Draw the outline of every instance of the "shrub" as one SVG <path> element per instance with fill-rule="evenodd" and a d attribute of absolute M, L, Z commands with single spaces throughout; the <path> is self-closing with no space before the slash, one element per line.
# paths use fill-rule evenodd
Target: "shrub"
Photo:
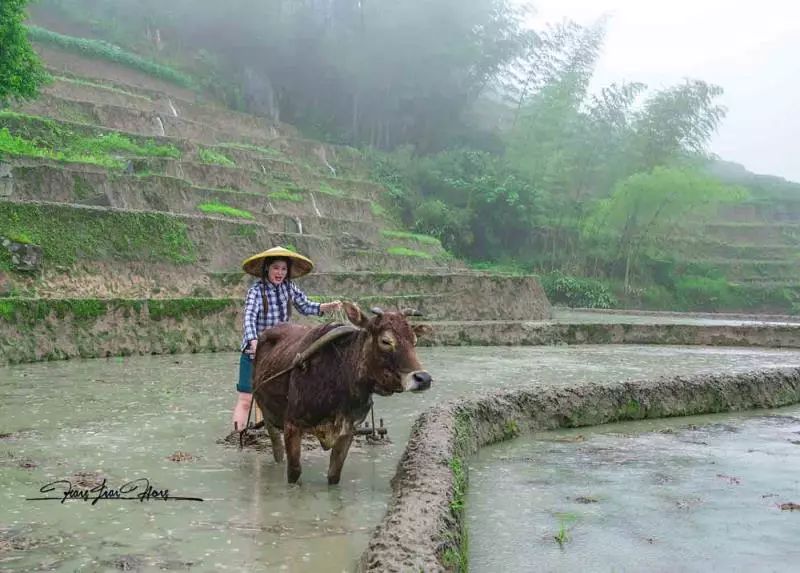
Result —
<path fill-rule="evenodd" d="M 557 304 L 565 304 L 570 307 L 591 308 L 599 308 L 604 309 L 611 308 L 617 305 L 616 299 L 605 284 L 595 279 L 574 277 L 565 275 L 559 271 L 554 271 L 542 277 L 542 285 L 551 302 Z"/>

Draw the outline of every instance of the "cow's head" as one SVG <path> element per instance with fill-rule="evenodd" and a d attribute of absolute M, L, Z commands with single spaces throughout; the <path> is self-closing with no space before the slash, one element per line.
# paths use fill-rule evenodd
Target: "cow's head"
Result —
<path fill-rule="evenodd" d="M 406 391 L 424 391 L 431 386 L 432 376 L 422 368 L 417 357 L 415 347 L 418 337 L 430 332 L 430 327 L 422 324 L 411 325 L 406 317 L 411 312 L 384 312 L 376 307 L 371 310 L 375 316 L 368 318 L 357 305 L 349 302 L 343 303 L 348 318 L 353 324 L 365 330 L 367 334 L 365 346 L 364 358 L 367 377 L 375 383 L 374 390 L 379 396 Z"/>

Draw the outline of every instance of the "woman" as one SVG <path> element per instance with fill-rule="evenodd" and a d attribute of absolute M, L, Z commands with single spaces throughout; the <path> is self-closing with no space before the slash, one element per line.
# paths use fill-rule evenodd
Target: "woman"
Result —
<path fill-rule="evenodd" d="M 242 353 L 239 360 L 238 400 L 233 413 L 233 422 L 235 431 L 244 429 L 252 401 L 252 364 L 255 357 L 258 336 L 264 330 L 290 320 L 292 303 L 303 315 L 321 315 L 341 308 L 341 301 L 335 301 L 322 304 L 312 302 L 306 297 L 305 293 L 290 280 L 306 275 L 312 270 L 313 264 L 310 259 L 281 247 L 274 247 L 251 257 L 244 261 L 243 268 L 246 272 L 259 278 L 248 290 L 244 311 L 243 328 L 244 332 L 240 349 Z"/>

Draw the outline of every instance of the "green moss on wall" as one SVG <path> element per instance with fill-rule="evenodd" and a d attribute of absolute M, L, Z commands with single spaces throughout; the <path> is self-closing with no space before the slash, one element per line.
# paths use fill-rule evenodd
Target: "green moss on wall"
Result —
<path fill-rule="evenodd" d="M 52 264 L 72 264 L 79 260 L 133 260 L 185 264 L 195 262 L 197 255 L 195 246 L 189 238 L 186 225 L 178 219 L 164 214 L 119 212 L 94 209 L 83 209 L 54 205 L 40 205 L 0 202 L 0 236 L 26 235 L 32 243 L 42 247 L 45 262 Z"/>
<path fill-rule="evenodd" d="M 230 299 L 190 298 L 183 298 L 181 299 L 160 299 L 148 301 L 149 315 L 151 319 L 156 321 L 168 318 L 178 319 L 184 316 L 200 317 L 220 312 L 229 308 L 236 303 Z"/>
<path fill-rule="evenodd" d="M 144 307 L 148 308 L 150 319 L 156 321 L 168 318 L 179 319 L 186 317 L 196 318 L 218 313 L 231 308 L 238 308 L 240 301 L 231 299 L 192 298 L 139 300 L 133 299 L 31 299 L 6 298 L 0 300 L 0 319 L 22 325 L 33 325 L 46 320 L 51 315 L 60 320 L 68 318 L 79 321 L 91 321 L 115 311 L 121 310 L 126 317 L 139 315 Z"/>

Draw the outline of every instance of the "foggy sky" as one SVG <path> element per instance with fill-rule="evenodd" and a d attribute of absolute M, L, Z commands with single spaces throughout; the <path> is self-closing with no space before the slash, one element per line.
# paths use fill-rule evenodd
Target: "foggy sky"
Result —
<path fill-rule="evenodd" d="M 623 80 L 644 82 L 651 88 L 667 87 L 689 77 L 720 85 L 726 90 L 720 101 L 727 109 L 727 115 L 711 144 L 711 150 L 723 159 L 738 162 L 753 172 L 778 175 L 800 183 L 800 27 L 800 3 L 786 0 L 517 0 L 533 6 L 536 11 L 533 21 L 537 27 L 544 22 L 557 22 L 567 18 L 584 25 L 592 24 L 605 13 L 609 15 L 606 40 L 592 89 Z"/>

